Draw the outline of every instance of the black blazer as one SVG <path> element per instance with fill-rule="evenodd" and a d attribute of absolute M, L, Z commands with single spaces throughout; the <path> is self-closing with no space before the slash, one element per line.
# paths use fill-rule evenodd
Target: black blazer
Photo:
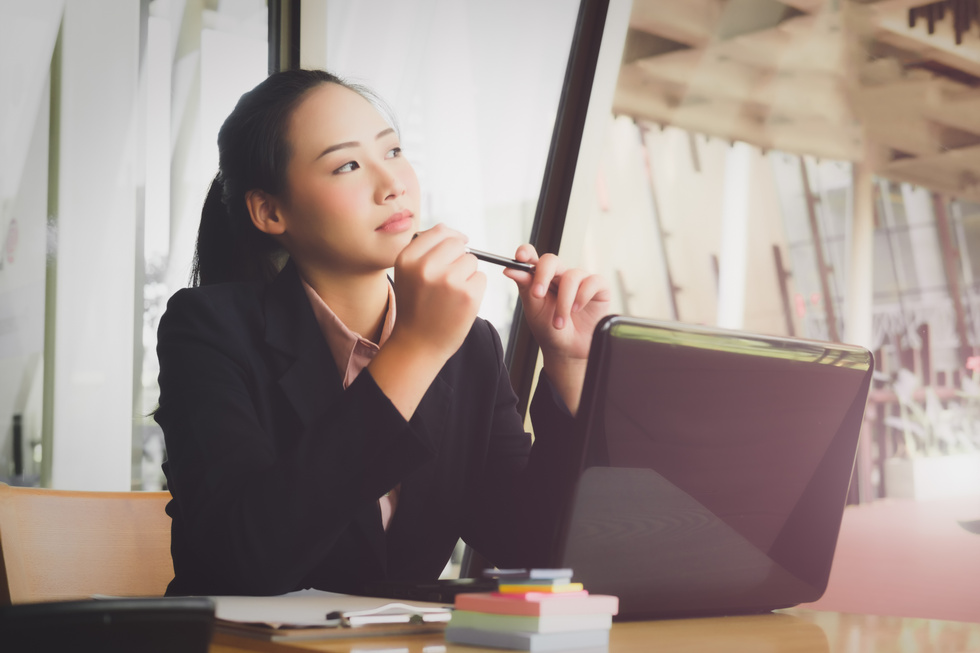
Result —
<path fill-rule="evenodd" d="M 515 407 L 516 400 L 504 366 L 500 339 L 490 324 L 478 318 L 459 351 L 446 364 L 428 390 L 411 420 L 406 422 L 365 370 L 346 391 L 292 263 L 270 284 L 229 283 L 181 290 L 172 297 L 158 329 L 160 402 L 155 418 L 164 430 L 168 457 L 164 469 L 173 498 L 166 508 L 172 519 L 172 552 L 175 574 L 167 594 L 278 594 L 309 587 L 355 593 L 362 582 L 379 579 L 434 579 L 440 574 L 459 536 L 499 566 L 542 565 L 554 524 L 556 485 L 548 479 L 573 460 L 567 442 L 574 421 L 542 375 L 531 412 L 536 438 L 533 449 Z M 401 482 L 398 506 L 386 533 L 381 525 L 377 498 Z"/>

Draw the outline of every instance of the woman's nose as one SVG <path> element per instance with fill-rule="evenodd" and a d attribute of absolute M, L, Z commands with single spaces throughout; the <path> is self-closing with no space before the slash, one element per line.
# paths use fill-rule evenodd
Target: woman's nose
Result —
<path fill-rule="evenodd" d="M 406 185 L 398 174 L 383 167 L 380 168 L 376 195 L 376 200 L 380 203 L 399 197 L 406 192 Z"/>

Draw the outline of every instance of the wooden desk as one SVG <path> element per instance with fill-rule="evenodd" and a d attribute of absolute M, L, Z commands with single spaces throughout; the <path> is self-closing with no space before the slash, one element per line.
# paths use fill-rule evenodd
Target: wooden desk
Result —
<path fill-rule="evenodd" d="M 718 618 L 615 623 L 611 632 L 609 653 L 700 653 L 717 651 L 727 653 L 953 653 L 980 652 L 980 624 L 895 617 L 870 616 L 791 609 L 768 615 Z M 266 651 L 276 653 L 300 653 L 306 651 L 340 653 L 373 652 L 398 653 L 500 653 L 501 649 L 488 649 L 447 645 L 440 634 L 385 638 L 367 638 L 281 644 L 250 641 L 217 635 L 209 653 L 241 653 L 245 651 Z"/>
<path fill-rule="evenodd" d="M 824 611 L 887 615 L 913 615 L 935 619 L 980 622 L 980 536 L 965 529 L 958 522 L 980 518 L 980 496 L 925 501 L 879 500 L 871 503 L 847 507 L 844 513 L 826 592 L 820 600 L 803 608 Z"/>

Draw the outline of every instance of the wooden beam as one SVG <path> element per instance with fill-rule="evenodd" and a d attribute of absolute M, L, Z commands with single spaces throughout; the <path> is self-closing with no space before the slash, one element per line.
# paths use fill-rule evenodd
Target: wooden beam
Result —
<path fill-rule="evenodd" d="M 933 60 L 976 76 L 980 76 L 980 37 L 973 30 L 963 35 L 963 42 L 959 45 L 955 43 L 951 19 L 938 23 L 935 32 L 930 35 L 922 24 L 913 29 L 908 26 L 907 14 L 902 12 L 890 12 L 886 13 L 872 11 L 870 15 L 874 37 L 891 45 L 916 52 L 924 58 Z"/>
<path fill-rule="evenodd" d="M 740 36 L 732 39 L 711 44 L 710 48 L 720 56 L 752 65 L 759 68 L 789 72 L 817 71 L 841 75 L 843 70 L 844 41 L 840 27 L 840 17 L 836 14 L 801 15 L 784 21 L 775 27 Z"/>
<path fill-rule="evenodd" d="M 809 12 L 771 28 L 721 41 L 714 39 L 724 15 L 724 4 L 715 0 L 693 0 L 689 3 L 642 2 L 637 0 L 631 22 L 634 27 L 649 26 L 659 34 L 696 47 L 636 61 L 621 70 L 613 111 L 721 138 L 748 142 L 761 148 L 847 160 L 860 160 L 862 137 L 855 117 L 863 119 L 870 137 L 908 156 L 875 167 L 880 174 L 974 200 L 980 195 L 980 163 L 974 149 L 980 134 L 980 90 L 938 75 L 936 70 L 907 70 L 909 62 L 931 62 L 980 77 L 980 38 L 971 33 L 962 45 L 955 45 L 951 26 L 940 25 L 935 34 L 908 27 L 907 9 L 928 4 L 928 0 L 883 0 L 873 3 L 846 2 L 858 19 L 844 26 L 845 12 L 836 11 L 825 0 L 781 0 L 784 4 Z M 909 57 L 859 62 L 860 89 L 848 93 L 845 33 L 849 39 L 872 38 Z"/>
<path fill-rule="evenodd" d="M 689 87 L 685 94 L 742 101 L 770 107 L 761 114 L 778 116 L 785 121 L 792 116 L 820 116 L 833 121 L 852 121 L 851 109 L 845 93 L 842 74 L 844 57 L 839 17 L 802 16 L 786 21 L 775 28 L 757 32 L 707 46 L 676 51 L 630 62 L 646 72 L 649 78 L 662 82 Z M 621 74 L 620 85 L 627 83 L 625 76 Z"/>
<path fill-rule="evenodd" d="M 833 11 L 832 3 L 827 0 L 778 0 L 783 4 L 801 11 L 808 13 L 816 13 L 822 11 Z"/>
<path fill-rule="evenodd" d="M 888 12 L 893 13 L 899 11 L 906 11 L 912 8 L 923 6 L 934 3 L 937 0 L 872 0 L 869 2 L 855 3 L 854 0 L 846 0 L 854 4 L 863 4 L 875 11 L 883 13 Z"/>
<path fill-rule="evenodd" d="M 623 67 L 620 75 L 619 86 L 638 85 L 649 92 L 668 87 L 670 95 L 742 102 L 766 108 L 759 114 L 790 123 L 795 119 L 817 117 L 833 123 L 851 123 L 853 117 L 842 79 L 837 76 L 819 73 L 779 74 L 773 71 L 760 70 L 735 61 L 718 61 L 704 51 L 693 50 L 639 60 Z"/>
<path fill-rule="evenodd" d="M 764 149 L 776 149 L 797 154 L 808 154 L 824 158 L 855 161 L 861 157 L 860 130 L 856 124 L 835 124 L 815 118 L 783 123 L 773 123 L 752 119 L 746 115 L 743 103 L 723 100 L 703 100 L 691 103 L 692 98 L 655 92 L 650 86 L 620 84 L 614 98 L 613 113 L 664 125 L 672 125 L 694 132 L 731 141 L 742 141 Z"/>
<path fill-rule="evenodd" d="M 838 14 L 799 16 L 789 19 L 772 28 L 761 30 L 722 41 L 682 41 L 692 46 L 690 50 L 680 50 L 658 56 L 666 57 L 690 55 L 699 58 L 709 56 L 714 60 L 733 60 L 761 70 L 800 71 L 814 70 L 842 75 L 844 43 L 841 31 L 841 20 Z"/>
<path fill-rule="evenodd" d="M 703 46 L 713 41 L 723 12 L 723 3 L 719 0 L 684 0 L 680 2 L 638 1 L 634 3 L 630 19 L 630 27 L 636 29 L 681 43 L 693 46 Z"/>
<path fill-rule="evenodd" d="M 973 133 L 980 134 L 980 89 L 967 89 L 961 92 L 945 92 L 941 94 L 936 103 L 929 103 L 923 109 L 923 115 L 929 119 L 942 124 Z"/>
<path fill-rule="evenodd" d="M 878 13 L 890 13 L 892 14 L 903 13 L 907 16 L 910 9 L 926 6 L 932 4 L 936 4 L 938 0 L 859 0 L 859 3 Z M 854 0 L 844 0 L 847 1 L 854 2 Z"/>
<path fill-rule="evenodd" d="M 898 159 L 885 164 L 881 171 L 886 173 L 904 170 L 914 170 L 918 168 L 931 169 L 940 174 L 949 174 L 955 170 L 980 170 L 980 144 L 968 147 L 947 150 L 931 155 Z"/>
<path fill-rule="evenodd" d="M 853 102 L 857 116 L 864 121 L 876 140 L 894 149 L 917 155 L 929 155 L 980 143 L 980 97 L 973 93 L 964 93 L 959 104 L 947 101 L 948 91 L 959 94 L 966 87 L 920 71 L 921 75 L 909 76 L 894 82 L 866 85 L 852 92 Z"/>
<path fill-rule="evenodd" d="M 880 176 L 896 181 L 905 182 L 925 187 L 948 195 L 975 202 L 980 202 L 980 145 L 928 156 L 904 158 L 889 162 L 878 166 L 876 171 Z"/>

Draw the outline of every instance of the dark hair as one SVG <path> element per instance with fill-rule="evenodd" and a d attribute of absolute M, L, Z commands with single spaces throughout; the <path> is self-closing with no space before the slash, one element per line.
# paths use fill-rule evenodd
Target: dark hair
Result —
<path fill-rule="evenodd" d="M 278 196 L 286 190 L 286 172 L 291 154 L 286 134 L 292 112 L 309 91 L 325 83 L 338 84 L 361 94 L 390 119 L 390 114 L 375 95 L 361 86 L 349 83 L 324 70 L 290 70 L 273 74 L 242 96 L 218 133 L 219 171 L 212 182 L 203 207 L 191 277 L 191 286 L 205 285 L 229 281 L 269 281 L 278 273 L 282 251 L 275 239 L 255 227 L 251 220 L 245 200 L 247 191 L 257 189 Z"/>

